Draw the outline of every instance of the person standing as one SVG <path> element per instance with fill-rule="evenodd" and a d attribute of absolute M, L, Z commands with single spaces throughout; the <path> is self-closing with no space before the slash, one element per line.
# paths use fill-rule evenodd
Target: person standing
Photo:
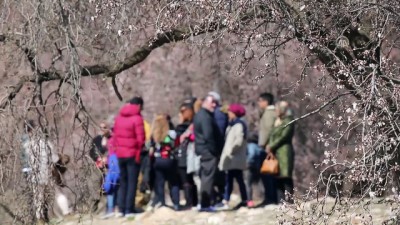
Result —
<path fill-rule="evenodd" d="M 224 146 L 225 142 L 225 136 L 226 130 L 228 126 L 228 116 L 226 111 L 222 109 L 221 102 L 221 97 L 219 93 L 212 91 L 207 94 L 210 96 L 212 96 L 216 103 L 216 106 L 214 112 L 214 119 L 216 123 L 218 128 L 217 131 L 218 132 L 217 139 L 217 145 L 220 152 Z M 221 169 L 217 168 L 215 181 L 214 185 L 216 189 L 215 191 L 215 195 L 216 201 L 222 203 L 223 199 L 224 199 L 225 187 L 225 172 L 220 170 Z"/>
<path fill-rule="evenodd" d="M 269 93 L 263 93 L 259 96 L 258 103 L 260 109 L 261 109 L 262 113 L 259 125 L 259 136 L 258 145 L 266 151 L 266 147 L 272 130 L 273 128 L 276 117 L 274 102 L 274 96 Z M 263 183 L 264 189 L 264 200 L 263 204 L 277 204 L 277 199 L 276 182 L 274 176 L 262 174 L 261 177 Z M 265 151 L 262 158 L 266 157 Z"/>
<path fill-rule="evenodd" d="M 166 115 L 161 114 L 156 117 L 153 122 L 151 136 L 152 143 L 150 153 L 151 151 L 154 158 L 155 186 L 154 188 L 155 192 L 154 198 L 151 206 L 153 208 L 159 205 L 162 206 L 166 206 L 165 201 L 165 183 L 168 182 L 171 197 L 173 203 L 173 207 L 176 211 L 180 209 L 179 202 L 179 179 L 178 177 L 176 161 L 173 154 L 174 144 L 176 137 L 175 131 L 171 128 L 170 123 Z"/>
<path fill-rule="evenodd" d="M 219 136 L 218 127 L 214 119 L 214 111 L 217 105 L 217 100 L 213 96 L 209 95 L 203 100 L 202 107 L 195 116 L 194 121 L 195 149 L 196 154 L 200 156 L 200 168 L 201 190 L 201 202 L 200 211 L 214 211 L 213 204 L 213 186 L 214 184 L 218 161 L 221 151 L 218 142 L 220 137 Z"/>
<path fill-rule="evenodd" d="M 94 162 L 96 163 L 96 167 L 103 171 L 106 160 L 107 149 L 108 141 L 109 138 L 111 133 L 107 123 L 103 122 L 101 123 L 100 124 L 100 131 L 98 135 L 94 137 L 92 141 L 92 145 L 90 150 L 89 155 Z"/>
<path fill-rule="evenodd" d="M 255 205 L 253 199 L 253 184 L 257 184 L 260 180 L 260 171 L 262 163 L 262 153 L 265 152 L 264 150 L 259 147 L 258 142 L 258 132 L 252 132 L 248 135 L 247 144 L 247 166 L 246 185 L 248 199 L 247 206 L 250 208 L 255 207 Z"/>
<path fill-rule="evenodd" d="M 143 99 L 140 97 L 134 97 L 130 102 L 124 105 L 120 111 L 116 119 L 115 119 L 113 140 L 120 170 L 120 185 L 118 195 L 118 204 L 121 215 L 129 218 L 135 215 L 135 201 L 138 178 L 140 171 L 141 153 L 145 140 L 145 135 L 143 119 L 141 115 L 141 111 L 143 108 Z"/>
<path fill-rule="evenodd" d="M 293 148 L 292 141 L 294 134 L 294 124 L 290 123 L 293 119 L 292 114 L 289 110 L 289 105 L 286 101 L 282 101 L 277 104 L 276 111 L 277 118 L 274 124 L 267 146 L 266 145 L 267 154 L 271 154 L 275 155 L 279 163 L 279 174 L 277 179 L 278 195 L 278 199 L 281 204 L 285 201 L 291 203 L 293 202 L 291 197 L 294 191 L 292 175 L 293 171 L 294 163 L 294 152 Z M 286 197 L 286 191 L 290 195 Z"/>
<path fill-rule="evenodd" d="M 115 150 L 113 141 L 113 137 L 110 137 L 108 143 L 107 172 L 106 171 L 105 181 L 103 185 L 103 188 L 106 193 L 107 197 L 107 209 L 106 214 L 101 218 L 103 219 L 107 219 L 114 216 L 114 212 L 116 208 L 117 204 L 116 200 L 119 186 L 119 176 L 120 172 L 119 170 L 118 159 L 115 153 Z"/>
<path fill-rule="evenodd" d="M 223 209 L 229 209 L 229 204 L 230 196 L 233 190 L 233 181 L 234 179 L 238 182 L 242 203 L 238 206 L 247 205 L 247 195 L 246 188 L 243 176 L 243 172 L 246 168 L 246 159 L 247 143 L 246 139 L 247 135 L 247 126 L 245 122 L 241 119 L 245 114 L 245 109 L 242 105 L 238 104 L 231 104 L 228 110 L 228 114 L 230 123 L 227 129 L 227 133 L 224 146 L 219 164 L 219 169 L 225 172 L 225 190 L 223 203 L 220 208 Z"/>
<path fill-rule="evenodd" d="M 194 144 L 193 125 L 192 125 L 194 114 L 193 103 L 183 103 L 180 108 L 180 112 L 179 114 L 180 120 L 180 124 L 177 125 L 175 129 L 177 134 L 176 145 L 178 169 L 179 178 L 181 183 L 183 187 L 186 203 L 185 208 L 190 208 L 198 205 L 197 191 L 197 187 L 194 181 L 194 175 L 197 171 L 196 166 L 196 157 L 194 153 Z"/>

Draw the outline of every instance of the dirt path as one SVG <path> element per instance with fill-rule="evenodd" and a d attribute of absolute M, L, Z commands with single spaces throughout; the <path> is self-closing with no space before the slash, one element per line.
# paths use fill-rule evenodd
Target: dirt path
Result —
<path fill-rule="evenodd" d="M 114 218 L 106 220 L 101 220 L 99 215 L 91 217 L 86 215 L 81 217 L 77 216 L 68 220 L 54 224 L 67 225 L 115 225 L 201 225 L 211 224 L 220 225 L 267 225 L 278 224 L 277 216 L 282 212 L 278 206 L 268 206 L 263 208 L 251 209 L 244 208 L 234 211 L 227 211 L 212 213 L 199 212 L 192 210 L 176 212 L 169 208 L 164 207 L 151 212 L 144 212 L 137 217 L 131 220 Z M 380 204 L 378 200 L 376 203 L 370 203 L 368 212 L 357 207 L 349 211 L 346 215 L 340 214 L 333 214 L 325 221 L 317 221 L 323 224 L 333 225 L 340 224 L 362 225 L 379 224 L 393 216 L 390 207 L 384 204 Z M 312 213 L 311 206 L 316 203 L 312 201 L 300 206 L 304 207 Z M 282 216 L 296 215 L 296 212 L 289 212 Z M 331 199 L 329 204 L 334 203 Z"/>
<path fill-rule="evenodd" d="M 276 205 L 268 208 L 251 209 L 243 208 L 236 211 L 228 211 L 213 213 L 206 213 L 204 212 L 200 213 L 192 210 L 176 212 L 169 208 L 165 207 L 160 208 L 152 212 L 145 212 L 141 214 L 136 218 L 131 220 L 114 218 L 106 220 L 102 220 L 97 216 L 92 217 L 86 216 L 80 218 L 76 217 L 67 222 L 61 223 L 63 225 L 73 225 L 78 224 L 87 225 L 91 224 L 98 225 L 104 225 L 117 224 L 126 225 L 130 224 L 135 225 L 189 225 L 194 224 L 198 225 L 207 224 L 232 225 L 232 224 L 251 225 L 262 225 L 277 224 L 276 215 Z"/>

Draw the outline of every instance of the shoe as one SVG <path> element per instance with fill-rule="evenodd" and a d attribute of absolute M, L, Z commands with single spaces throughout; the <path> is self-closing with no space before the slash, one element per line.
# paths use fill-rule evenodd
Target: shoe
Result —
<path fill-rule="evenodd" d="M 180 209 L 179 205 L 174 205 L 173 207 L 174 211 L 179 211 Z"/>
<path fill-rule="evenodd" d="M 113 212 L 109 212 L 111 213 L 107 213 L 100 217 L 102 218 L 99 218 L 103 220 L 108 219 L 115 216 L 115 213 Z"/>
<path fill-rule="evenodd" d="M 127 213 L 129 214 L 125 214 L 124 218 L 128 219 L 135 218 L 137 215 L 137 213 Z"/>
<path fill-rule="evenodd" d="M 215 205 L 216 210 L 220 211 L 224 210 L 228 210 L 229 209 L 229 205 L 227 201 L 226 203 L 225 199 L 224 201 Z"/>
<path fill-rule="evenodd" d="M 247 202 L 247 207 L 250 208 L 254 208 L 255 206 L 254 201 L 250 200 Z"/>
<path fill-rule="evenodd" d="M 124 214 L 120 212 L 116 213 L 115 212 L 115 217 L 118 218 L 123 218 L 124 216 Z"/>
<path fill-rule="evenodd" d="M 148 212 L 150 212 L 154 211 L 154 207 L 150 205 L 151 206 L 146 207 L 145 211 Z"/>
<path fill-rule="evenodd" d="M 201 208 L 199 211 L 202 212 L 216 212 L 217 211 L 215 207 L 210 206 L 210 207 Z"/>

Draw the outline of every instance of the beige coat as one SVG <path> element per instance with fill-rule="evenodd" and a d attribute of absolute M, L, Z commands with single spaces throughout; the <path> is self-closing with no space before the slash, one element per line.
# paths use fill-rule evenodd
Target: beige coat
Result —
<path fill-rule="evenodd" d="M 275 118 L 276 120 L 275 106 L 271 105 L 272 106 L 268 106 L 264 111 L 261 118 L 259 128 L 259 138 L 258 145 L 264 148 L 268 142 L 272 129 L 274 126 Z"/>
<path fill-rule="evenodd" d="M 219 170 L 224 171 L 235 169 L 244 170 L 246 169 L 246 158 L 247 142 L 244 136 L 244 131 L 242 123 L 238 123 L 233 126 L 227 128 L 227 132 L 225 143 L 220 160 L 219 165 Z"/>

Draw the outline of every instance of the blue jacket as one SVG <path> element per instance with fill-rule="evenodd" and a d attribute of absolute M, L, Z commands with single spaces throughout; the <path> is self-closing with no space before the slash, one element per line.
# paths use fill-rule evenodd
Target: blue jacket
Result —
<path fill-rule="evenodd" d="M 108 163 L 108 169 L 103 186 L 104 190 L 107 194 L 112 194 L 115 190 L 119 182 L 120 174 L 120 172 L 118 163 L 118 159 L 116 155 L 117 154 L 113 154 L 109 156 Z"/>
<path fill-rule="evenodd" d="M 215 121 L 217 124 L 219 131 L 223 138 L 224 136 L 225 138 L 225 133 L 228 126 L 228 118 L 227 114 L 223 113 L 221 110 L 220 106 L 219 106 L 215 109 L 214 113 L 214 117 Z"/>

